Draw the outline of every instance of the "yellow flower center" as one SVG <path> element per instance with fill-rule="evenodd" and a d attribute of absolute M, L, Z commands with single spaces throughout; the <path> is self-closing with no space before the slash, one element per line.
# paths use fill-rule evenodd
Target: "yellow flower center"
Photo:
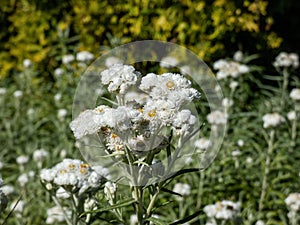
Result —
<path fill-rule="evenodd" d="M 156 110 L 152 110 L 148 112 L 148 116 L 151 117 L 152 117 L 156 116 Z"/>
<path fill-rule="evenodd" d="M 70 169 L 74 169 L 75 167 L 75 165 L 73 164 L 69 164 L 69 166 L 68 166 Z"/>
<path fill-rule="evenodd" d="M 166 84 L 166 87 L 169 89 L 173 89 L 175 85 L 176 84 L 172 81 L 168 81 Z"/>
<path fill-rule="evenodd" d="M 116 134 L 112 133 L 111 135 L 112 136 L 110 137 L 114 139 L 118 137 Z"/>

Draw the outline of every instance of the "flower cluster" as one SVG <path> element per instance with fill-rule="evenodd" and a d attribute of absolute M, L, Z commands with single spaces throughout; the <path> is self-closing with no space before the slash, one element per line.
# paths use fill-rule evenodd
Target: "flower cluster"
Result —
<path fill-rule="evenodd" d="M 104 177 L 108 175 L 107 169 L 100 166 L 95 167 L 91 167 L 80 160 L 74 159 L 65 159 L 53 167 L 49 169 L 42 169 L 40 176 L 42 182 L 49 191 L 55 188 L 57 192 L 56 195 L 66 197 L 70 193 L 77 193 L 80 195 L 87 191 L 94 190 L 98 189 L 102 184 L 104 180 Z"/>
<path fill-rule="evenodd" d="M 204 212 L 206 213 L 207 217 L 211 219 L 211 221 L 215 221 L 215 219 L 225 220 L 229 220 L 234 218 L 237 214 L 239 211 L 240 207 L 240 203 L 235 203 L 231 201 L 225 200 L 224 200 L 220 202 L 215 203 L 217 204 L 208 205 L 204 207 Z M 211 222 L 212 224 L 214 223 L 212 222 Z"/>
<path fill-rule="evenodd" d="M 286 205 L 287 205 L 289 210 L 288 217 L 291 222 L 291 224 L 298 224 L 297 222 L 297 218 L 299 214 L 300 206 L 300 193 L 292 193 L 288 195 L 288 196 L 285 200 Z"/>
<path fill-rule="evenodd" d="M 71 122 L 70 126 L 76 138 L 80 139 L 88 135 L 98 135 L 109 153 L 122 153 L 125 149 L 129 149 L 137 156 L 145 156 L 149 150 L 160 149 L 165 136 L 159 134 L 163 128 L 168 127 L 172 129 L 174 134 L 180 137 L 187 137 L 193 130 L 197 120 L 190 110 L 182 108 L 187 104 L 200 97 L 200 93 L 195 89 L 191 87 L 191 82 L 179 74 L 167 73 L 160 75 L 150 73 L 143 77 L 131 66 L 119 64 L 115 64 L 101 73 L 101 80 L 104 85 L 108 85 L 108 91 L 117 95 L 118 106 L 115 109 L 105 105 L 101 105 L 91 110 L 87 110 L 81 113 L 76 119 Z M 137 85 L 138 89 L 132 91 L 133 85 Z"/>
<path fill-rule="evenodd" d="M 290 53 L 282 52 L 275 58 L 275 63 L 274 61 L 273 65 L 278 68 L 281 67 L 291 67 L 295 69 L 299 67 L 299 58 L 298 54 L 294 53 Z"/>
<path fill-rule="evenodd" d="M 229 61 L 224 59 L 220 59 L 213 64 L 213 68 L 218 71 L 216 75 L 218 80 L 225 79 L 229 77 L 236 78 L 243 74 L 248 73 L 250 70 L 248 66 L 235 61 Z"/>
<path fill-rule="evenodd" d="M 281 124 L 281 123 L 285 121 L 284 116 L 283 118 L 280 114 L 276 113 L 272 113 L 270 114 L 266 114 L 262 117 L 263 121 L 263 127 L 265 128 L 276 127 Z"/>

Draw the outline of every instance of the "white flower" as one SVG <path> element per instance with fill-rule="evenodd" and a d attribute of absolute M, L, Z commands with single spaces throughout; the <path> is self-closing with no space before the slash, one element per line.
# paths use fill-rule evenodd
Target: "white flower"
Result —
<path fill-rule="evenodd" d="M 296 111 L 291 111 L 287 113 L 287 116 L 288 120 L 292 121 L 297 119 L 297 115 Z"/>
<path fill-rule="evenodd" d="M 201 150 L 205 150 L 211 146 L 211 141 L 209 139 L 205 138 L 201 138 L 195 141 L 195 147 L 201 149 Z"/>
<path fill-rule="evenodd" d="M 68 112 L 66 109 L 59 109 L 57 115 L 58 119 L 63 120 L 66 116 Z"/>
<path fill-rule="evenodd" d="M 30 67 L 32 63 L 33 62 L 29 59 L 25 59 L 24 61 L 23 59 L 23 66 L 26 68 Z"/>
<path fill-rule="evenodd" d="M 167 56 L 167 57 L 162 58 L 160 62 L 160 66 L 164 68 L 169 68 L 177 66 L 178 62 L 179 61 L 175 58 L 171 56 Z"/>
<path fill-rule="evenodd" d="M 276 67 L 289 67 L 298 68 L 299 66 L 299 58 L 298 54 L 294 53 L 290 53 L 282 52 L 275 58 L 275 62 L 272 64 Z"/>
<path fill-rule="evenodd" d="M 29 159 L 29 156 L 24 155 L 20 155 L 22 156 L 17 157 L 16 161 L 19 165 L 23 165 L 27 163 L 28 163 Z"/>
<path fill-rule="evenodd" d="M 271 114 L 266 114 L 262 117 L 263 123 L 263 127 L 266 128 L 272 127 L 276 127 L 281 124 L 281 123 L 285 121 L 283 117 L 277 113 L 273 113 Z"/>
<path fill-rule="evenodd" d="M 83 62 L 92 60 L 94 57 L 95 56 L 91 53 L 87 51 L 80 51 L 82 52 L 78 52 L 76 55 L 77 62 L 78 61 L 83 61 Z"/>
<path fill-rule="evenodd" d="M 5 185 L 1 187 L 1 191 L 6 195 L 8 195 L 12 194 L 15 190 L 13 186 L 11 185 Z"/>
<path fill-rule="evenodd" d="M 233 100 L 228 98 L 224 98 L 222 101 L 222 105 L 226 108 L 227 108 L 231 107 L 234 103 Z"/>
<path fill-rule="evenodd" d="M 237 142 L 237 144 L 239 147 L 243 147 L 244 145 L 244 141 L 241 139 L 240 138 Z"/>
<path fill-rule="evenodd" d="M 27 111 L 27 115 L 30 117 L 34 115 L 35 114 L 35 110 L 33 108 L 29 108 Z"/>
<path fill-rule="evenodd" d="M 211 218 L 215 217 L 216 213 L 217 213 L 217 209 L 216 205 L 212 204 L 213 205 L 209 205 L 205 206 L 203 210 L 207 216 L 207 217 Z"/>
<path fill-rule="evenodd" d="M 256 225 L 265 225 L 265 224 L 262 220 L 258 220 L 255 224 Z"/>
<path fill-rule="evenodd" d="M 125 94 L 129 87 L 135 85 L 137 80 L 140 75 L 140 73 L 136 71 L 135 71 L 134 67 L 127 65 L 118 64 L 114 64 L 109 68 L 101 72 L 101 80 L 102 84 L 107 85 L 108 85 L 108 91 L 111 92 L 118 92 L 121 94 Z"/>
<path fill-rule="evenodd" d="M 191 191 L 191 186 L 187 184 L 183 183 L 177 183 L 174 185 L 173 192 L 174 192 L 179 194 L 183 196 L 187 196 L 190 195 Z"/>
<path fill-rule="evenodd" d="M 47 157 L 49 153 L 44 149 L 38 149 L 34 151 L 33 156 L 34 161 L 40 162 L 44 161 L 46 157 Z"/>
<path fill-rule="evenodd" d="M 208 217 L 213 218 L 225 220 L 232 219 L 237 213 L 240 207 L 240 205 L 239 203 L 235 203 L 231 201 L 226 200 L 222 200 L 224 201 L 218 202 L 213 205 L 208 205 L 204 207 L 204 211 Z"/>
<path fill-rule="evenodd" d="M 185 66 L 180 67 L 180 73 L 184 75 L 190 75 L 191 73 L 191 68 L 189 66 L 185 65 Z"/>
<path fill-rule="evenodd" d="M 66 55 L 65 54 L 62 58 L 63 65 L 64 64 L 68 64 L 75 60 L 75 59 L 74 55 L 70 54 Z"/>
<path fill-rule="evenodd" d="M 233 89 L 237 89 L 236 88 L 239 84 L 239 83 L 235 81 L 231 81 L 229 85 L 230 89 L 235 90 Z"/>
<path fill-rule="evenodd" d="M 55 224 L 57 222 L 64 222 L 65 220 L 65 213 L 69 219 L 70 217 L 71 219 L 72 212 L 66 208 L 61 208 L 60 206 L 57 206 L 47 209 L 47 215 L 46 224 Z"/>
<path fill-rule="evenodd" d="M 21 187 L 22 187 L 26 186 L 24 185 L 27 184 L 29 180 L 28 175 L 29 174 L 24 173 L 20 175 L 17 179 L 17 180 Z"/>
<path fill-rule="evenodd" d="M 175 128 L 177 132 L 179 132 L 180 135 L 186 135 L 192 132 L 193 128 L 196 123 L 197 120 L 195 116 L 193 115 L 192 114 L 190 110 L 185 109 L 180 111 L 175 115 L 174 120 L 172 124 Z"/>
<path fill-rule="evenodd" d="M 138 223 L 138 219 L 136 214 L 132 214 L 130 217 L 130 225 L 137 225 Z"/>
<path fill-rule="evenodd" d="M 97 208 L 97 201 L 93 198 L 89 198 L 85 200 L 84 205 L 84 210 L 87 211 L 96 210 Z"/>
<path fill-rule="evenodd" d="M 61 68 L 57 68 L 54 70 L 54 74 L 58 77 L 61 77 L 59 76 L 63 75 L 64 71 L 65 70 Z"/>
<path fill-rule="evenodd" d="M 24 210 L 25 204 L 23 200 L 18 200 L 20 201 L 15 201 L 11 203 L 10 207 L 10 211 L 11 209 L 14 213 L 18 214 L 22 214 L 23 210 Z"/>
<path fill-rule="evenodd" d="M 242 154 L 240 150 L 235 150 L 231 152 L 231 155 L 234 157 L 240 156 Z"/>
<path fill-rule="evenodd" d="M 300 193 L 292 193 L 290 194 L 289 194 L 287 198 L 285 200 L 286 205 L 293 211 L 298 211 L 300 208 Z"/>
<path fill-rule="evenodd" d="M 248 164 L 252 164 L 253 162 L 253 161 L 252 157 L 248 157 L 247 156 L 246 161 Z"/>
<path fill-rule="evenodd" d="M 20 90 L 16 90 L 13 94 L 15 98 L 21 98 L 23 96 L 23 92 Z"/>
<path fill-rule="evenodd" d="M 296 88 L 294 88 L 290 93 L 290 98 L 293 100 L 300 100 L 300 89 Z"/>
<path fill-rule="evenodd" d="M 221 124 L 226 124 L 228 119 L 228 115 L 224 112 L 218 111 L 219 110 L 215 111 L 214 111 L 207 115 L 207 119 L 210 124 L 220 125 Z"/>
<path fill-rule="evenodd" d="M 61 93 L 57 93 L 56 95 L 55 93 L 54 99 L 57 103 L 58 102 L 60 101 L 62 96 Z"/>
<path fill-rule="evenodd" d="M 6 94 L 6 88 L 0 87 L 0 95 L 2 95 Z"/>
<path fill-rule="evenodd" d="M 67 151 L 64 149 L 63 148 L 60 152 L 60 158 L 64 159 L 66 156 L 67 155 Z"/>
<path fill-rule="evenodd" d="M 235 52 L 233 58 L 235 61 L 239 62 L 243 61 L 244 55 L 243 57 L 243 52 L 239 50 L 240 51 Z"/>
<path fill-rule="evenodd" d="M 108 68 L 116 64 L 123 64 L 123 61 L 120 59 L 116 57 L 112 56 L 110 57 L 109 57 L 105 60 L 105 64 L 107 68 Z"/>
<path fill-rule="evenodd" d="M 63 187 L 59 187 L 59 188 L 56 192 L 56 197 L 62 199 L 67 199 L 71 197 L 69 196 L 71 196 L 69 192 L 66 191 Z"/>
<path fill-rule="evenodd" d="M 218 70 L 217 75 L 217 79 L 224 79 L 228 77 L 232 77 L 234 78 L 238 77 L 243 74 L 247 73 L 250 71 L 249 67 L 243 64 L 238 63 L 240 62 L 229 61 L 222 59 L 220 59 L 214 63 L 213 68 L 216 70 Z"/>

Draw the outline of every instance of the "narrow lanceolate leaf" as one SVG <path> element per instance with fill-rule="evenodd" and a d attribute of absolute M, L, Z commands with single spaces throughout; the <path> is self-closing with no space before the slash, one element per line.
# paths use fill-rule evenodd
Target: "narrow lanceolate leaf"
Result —
<path fill-rule="evenodd" d="M 174 195 L 176 195 L 182 197 L 184 197 L 182 195 L 178 193 L 165 188 L 161 188 L 161 191 L 164 192 Z"/>
<path fill-rule="evenodd" d="M 109 206 L 99 209 L 92 211 L 88 211 L 83 213 L 82 215 L 88 214 L 91 213 L 98 213 L 108 211 L 115 209 L 122 208 L 126 206 L 130 205 L 136 202 L 134 199 L 130 198 L 128 199 L 127 199 L 120 201 L 115 204 L 111 206 Z"/>
<path fill-rule="evenodd" d="M 156 225 L 167 225 L 169 224 L 157 218 L 151 217 L 152 218 L 148 218 L 147 221 L 149 221 L 155 224 Z"/>
<path fill-rule="evenodd" d="M 171 225 L 177 225 L 185 223 L 197 217 L 201 214 L 202 210 L 200 210 L 191 215 L 184 218 L 185 219 L 178 220 L 170 224 Z"/>
<path fill-rule="evenodd" d="M 178 176 L 182 175 L 186 173 L 197 172 L 199 172 L 203 169 L 201 168 L 191 168 L 187 169 L 183 169 L 174 173 L 169 177 L 166 179 L 168 180 L 172 179 Z"/>

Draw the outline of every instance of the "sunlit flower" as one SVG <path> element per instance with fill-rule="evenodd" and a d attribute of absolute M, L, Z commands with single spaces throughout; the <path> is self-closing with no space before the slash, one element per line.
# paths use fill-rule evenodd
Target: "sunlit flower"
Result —
<path fill-rule="evenodd" d="M 16 216 L 16 217 L 20 218 L 22 215 L 25 205 L 24 201 L 22 200 L 17 200 L 13 202 L 12 202 L 10 206 L 10 210 L 14 212 Z"/>
<path fill-rule="evenodd" d="M 235 81 L 231 81 L 229 85 L 230 89 L 235 90 L 236 88 L 239 84 L 239 83 Z"/>
<path fill-rule="evenodd" d="M 243 64 L 238 63 L 240 62 L 229 61 L 222 59 L 220 59 L 214 63 L 213 68 L 216 70 L 218 70 L 217 75 L 217 79 L 224 79 L 230 77 L 236 78 L 243 74 L 247 73 L 250 71 L 249 67 Z"/>
<path fill-rule="evenodd" d="M 21 187 L 23 187 L 28 183 L 29 179 L 28 174 L 24 173 L 20 175 L 17 179 L 17 180 Z"/>
<path fill-rule="evenodd" d="M 0 190 L 6 195 L 10 195 L 10 194 L 14 193 L 15 190 L 13 186 L 11 185 L 3 185 Z"/>
<path fill-rule="evenodd" d="M 219 110 L 215 111 L 214 111 L 207 115 L 207 119 L 210 124 L 220 125 L 221 124 L 226 124 L 228 119 L 228 115 L 224 112 L 218 111 Z"/>
<path fill-rule="evenodd" d="M 286 205 L 293 211 L 298 211 L 300 208 L 300 193 L 292 193 L 290 194 L 289 194 L 287 198 L 285 200 Z"/>
<path fill-rule="evenodd" d="M 195 141 L 195 147 L 201 149 L 201 150 L 205 150 L 211 146 L 211 141 L 209 139 L 205 138 L 201 138 Z"/>
<path fill-rule="evenodd" d="M 228 98 L 224 98 L 222 101 L 222 105 L 226 108 L 227 108 L 231 107 L 234 103 L 233 100 Z"/>
<path fill-rule="evenodd" d="M 240 208 L 240 203 L 235 203 L 231 201 L 225 200 L 224 200 L 220 202 L 215 203 L 217 204 L 209 205 L 205 206 L 203 210 L 206 214 L 208 217 L 213 218 L 219 219 L 226 220 L 232 219 L 238 212 Z"/>
<path fill-rule="evenodd" d="M 54 70 L 54 74 L 58 77 L 61 77 L 59 76 L 63 75 L 64 71 L 65 70 L 61 68 L 57 68 Z"/>
<path fill-rule="evenodd" d="M 191 186 L 187 184 L 183 183 L 177 183 L 174 185 L 173 192 L 174 192 L 179 194 L 183 196 L 187 196 L 190 195 L 191 191 Z"/>
<path fill-rule="evenodd" d="M 244 58 L 243 52 L 239 50 L 240 51 L 236 51 L 234 54 L 233 59 L 238 62 L 242 62 Z"/>
<path fill-rule="evenodd" d="M 6 93 L 6 88 L 0 87 L 0 95 L 5 95 Z"/>
<path fill-rule="evenodd" d="M 38 149 L 34 151 L 33 156 L 34 161 L 39 162 L 41 162 L 45 160 L 49 153 L 44 149 Z"/>
<path fill-rule="evenodd" d="M 244 140 L 240 139 L 237 141 L 237 144 L 239 147 L 243 147 L 244 145 Z"/>
<path fill-rule="evenodd" d="M 290 53 L 282 52 L 275 58 L 275 62 L 272 64 L 276 67 L 289 67 L 298 68 L 299 66 L 299 58 L 298 54 L 294 53 Z"/>
<path fill-rule="evenodd" d="M 77 62 L 78 61 L 83 61 L 83 62 L 92 60 L 94 57 L 95 56 L 91 53 L 87 51 L 80 51 L 82 52 L 78 52 L 76 55 Z"/>
<path fill-rule="evenodd" d="M 290 93 L 290 98 L 293 100 L 300 100 L 300 89 L 296 88 L 294 88 Z"/>
<path fill-rule="evenodd" d="M 116 57 L 112 56 L 110 57 L 108 57 L 105 61 L 106 68 L 107 66 L 108 68 L 116 64 L 123 64 L 123 61 L 120 59 Z"/>
<path fill-rule="evenodd" d="M 16 90 L 13 94 L 14 97 L 17 98 L 21 98 L 23 96 L 23 92 L 20 90 Z"/>
<path fill-rule="evenodd" d="M 59 187 L 56 192 L 56 197 L 62 199 L 66 199 L 70 198 L 71 194 L 64 189 L 63 187 Z"/>
<path fill-rule="evenodd" d="M 262 220 L 258 220 L 255 224 L 256 225 L 265 225 L 265 224 Z"/>
<path fill-rule="evenodd" d="M 74 55 L 70 54 L 66 55 L 65 54 L 62 58 L 63 65 L 64 64 L 68 64 L 74 61 L 75 59 Z"/>
<path fill-rule="evenodd" d="M 191 68 L 189 66 L 185 65 L 185 66 L 180 67 L 180 73 L 184 75 L 190 75 L 191 73 Z"/>
<path fill-rule="evenodd" d="M 266 128 L 272 127 L 276 127 L 281 124 L 281 123 L 285 121 L 285 120 L 280 114 L 276 113 L 272 113 L 270 114 L 266 114 L 262 117 L 263 123 L 263 127 Z"/>
<path fill-rule="evenodd" d="M 64 222 L 65 220 L 65 216 L 66 214 L 68 218 L 71 218 L 72 212 L 68 209 L 65 207 L 63 208 L 59 206 L 54 206 L 54 207 L 47 209 L 47 215 L 46 224 L 54 224 L 58 222 Z"/>
<path fill-rule="evenodd" d="M 19 165 L 23 165 L 27 163 L 28 163 L 29 159 L 29 156 L 23 155 L 19 156 L 18 156 L 16 160 L 16 161 Z"/>
<path fill-rule="evenodd" d="M 29 59 L 24 59 L 23 62 L 23 66 L 26 68 L 30 67 L 32 63 L 33 62 Z"/>
<path fill-rule="evenodd" d="M 66 109 L 59 109 L 57 115 L 58 119 L 63 120 L 66 116 L 68 112 Z"/>
<path fill-rule="evenodd" d="M 178 63 L 178 61 L 175 57 L 169 56 L 162 58 L 160 62 L 160 66 L 164 68 L 167 68 L 176 67 Z"/>
<path fill-rule="evenodd" d="M 231 155 L 234 157 L 240 156 L 242 154 L 240 150 L 235 150 L 231 152 Z"/>
<path fill-rule="evenodd" d="M 297 115 L 296 111 L 291 111 L 287 113 L 287 116 L 288 120 L 292 121 L 297 119 Z"/>

